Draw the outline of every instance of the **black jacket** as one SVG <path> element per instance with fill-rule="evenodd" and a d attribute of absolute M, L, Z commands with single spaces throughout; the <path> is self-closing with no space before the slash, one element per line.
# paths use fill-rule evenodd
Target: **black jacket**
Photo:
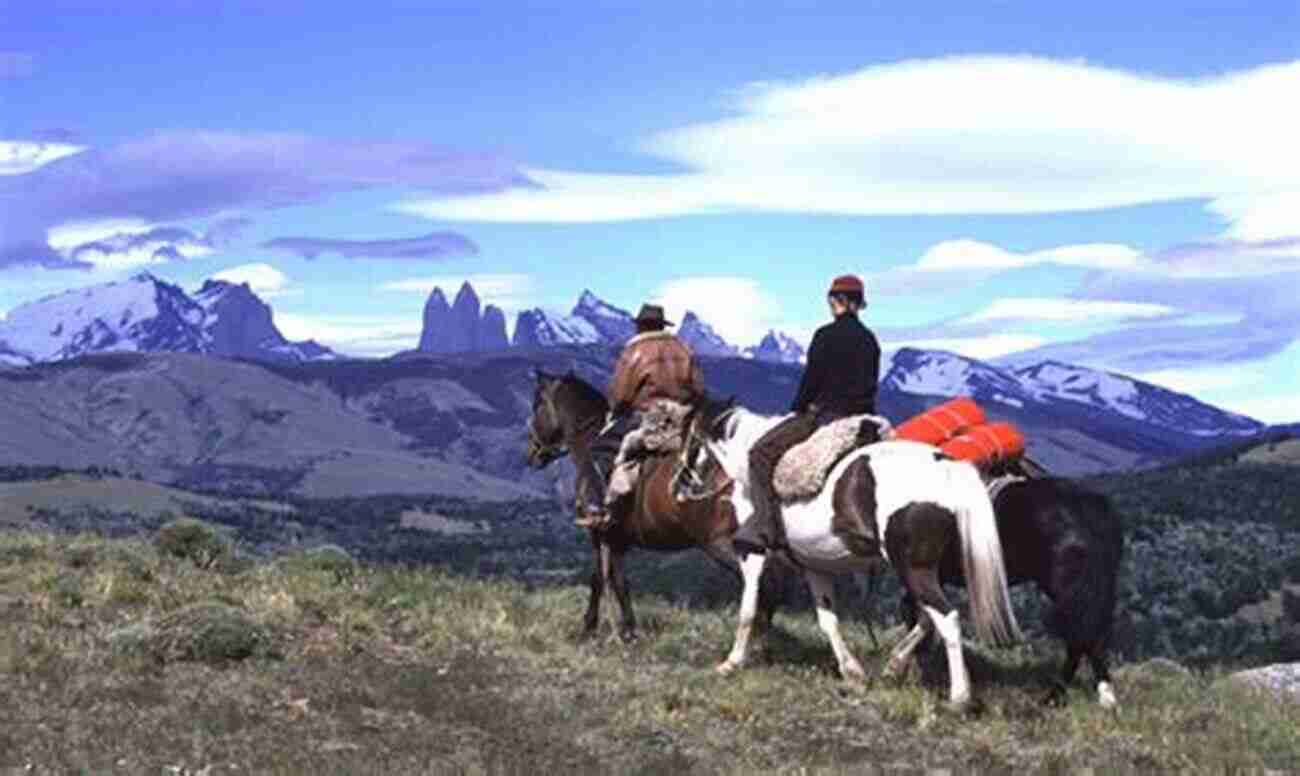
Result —
<path fill-rule="evenodd" d="M 856 314 L 846 312 L 817 330 L 810 345 L 801 382 L 792 407 L 794 412 L 804 412 L 810 404 L 816 404 L 820 412 L 840 416 L 868 413 L 875 415 L 881 353 L 879 345 L 873 333 L 860 322 Z"/>

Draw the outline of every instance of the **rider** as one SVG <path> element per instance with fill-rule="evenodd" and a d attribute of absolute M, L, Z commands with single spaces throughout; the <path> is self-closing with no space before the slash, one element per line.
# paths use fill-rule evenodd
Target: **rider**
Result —
<path fill-rule="evenodd" d="M 754 513 L 740 528 L 732 541 L 740 553 L 786 550 L 780 518 L 780 503 L 773 487 L 773 474 L 782 454 L 809 438 L 818 428 L 843 417 L 875 413 L 881 352 L 875 335 L 859 321 L 858 314 L 866 305 L 863 280 L 853 275 L 842 275 L 834 279 L 826 296 L 833 320 L 816 331 L 810 344 L 800 385 L 791 409 L 794 414 L 768 431 L 750 448 L 748 469 Z"/>
<path fill-rule="evenodd" d="M 606 424 L 593 444 L 593 450 L 619 450 L 609 480 L 627 482 L 626 457 L 639 440 L 636 431 L 641 427 L 642 415 L 657 401 L 666 400 L 686 406 L 704 392 L 702 374 L 698 363 L 688 346 L 665 328 L 675 325 L 667 320 L 660 305 L 644 304 L 635 319 L 637 332 L 625 345 L 616 365 L 610 388 L 610 408 Z M 618 487 L 609 487 L 601 500 L 593 499 L 586 504 L 585 513 L 576 520 L 578 525 L 589 528 L 605 526 L 610 519 L 612 503 L 621 495 Z"/>

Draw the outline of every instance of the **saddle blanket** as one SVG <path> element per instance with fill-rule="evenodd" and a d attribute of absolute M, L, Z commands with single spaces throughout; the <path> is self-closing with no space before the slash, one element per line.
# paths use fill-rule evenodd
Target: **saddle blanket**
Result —
<path fill-rule="evenodd" d="M 856 448 L 882 440 L 893 438 L 893 429 L 887 418 L 864 414 L 836 420 L 819 429 L 807 440 L 793 447 L 782 456 L 773 474 L 773 487 L 778 497 L 784 501 L 803 500 L 816 495 L 824 487 L 826 478 L 837 463 Z"/>

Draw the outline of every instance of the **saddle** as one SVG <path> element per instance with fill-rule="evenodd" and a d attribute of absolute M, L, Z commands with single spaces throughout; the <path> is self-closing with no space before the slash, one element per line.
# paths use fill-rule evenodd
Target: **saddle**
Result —
<path fill-rule="evenodd" d="M 840 419 L 823 426 L 805 441 L 793 447 L 782 455 L 773 473 L 773 487 L 778 497 L 784 502 L 803 500 L 814 496 L 821 491 L 830 472 L 843 458 L 856 449 L 893 436 L 893 430 L 889 421 L 883 417 L 863 414 Z"/>
<path fill-rule="evenodd" d="M 618 464 L 613 467 L 607 492 L 610 502 L 633 492 L 640 478 L 644 464 L 655 457 L 672 454 L 681 451 L 683 427 L 691 408 L 670 400 L 657 400 L 642 414 L 639 426 L 627 434 L 621 445 Z"/>

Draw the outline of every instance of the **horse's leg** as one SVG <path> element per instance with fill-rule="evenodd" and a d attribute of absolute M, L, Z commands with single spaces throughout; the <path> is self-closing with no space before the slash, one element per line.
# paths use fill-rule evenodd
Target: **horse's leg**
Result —
<path fill-rule="evenodd" d="M 590 579 L 590 590 L 588 607 L 584 617 L 584 626 L 582 636 L 585 638 L 594 635 L 598 628 L 599 624 L 600 605 L 605 581 L 605 568 L 606 564 L 604 544 L 599 538 L 598 533 L 591 532 L 594 566 Z"/>
<path fill-rule="evenodd" d="M 1085 651 L 1077 645 L 1072 643 L 1067 643 L 1067 653 L 1059 677 L 1052 685 L 1044 701 L 1047 705 L 1058 705 L 1064 703 L 1069 686 L 1073 681 Z"/>
<path fill-rule="evenodd" d="M 623 641 L 628 642 L 633 641 L 636 637 L 636 623 L 632 608 L 624 566 L 625 548 L 609 548 L 609 579 L 620 607 L 621 621 L 619 632 Z"/>
<path fill-rule="evenodd" d="M 1087 654 L 1096 684 L 1099 704 L 1104 708 L 1116 708 L 1119 704 L 1112 686 L 1104 640 L 1099 640 L 1090 647 Z"/>
<path fill-rule="evenodd" d="M 918 620 L 893 650 L 884 670 L 884 675 L 889 678 L 899 678 L 906 674 L 910 661 L 914 656 L 916 650 L 925 640 L 928 635 L 928 619 Z"/>
<path fill-rule="evenodd" d="M 722 675 L 730 674 L 745 663 L 747 656 L 748 644 L 753 628 L 758 602 L 760 583 L 766 559 L 763 553 L 751 553 L 744 556 L 740 562 L 743 586 L 738 625 L 733 646 L 727 658 L 715 670 Z"/>
<path fill-rule="evenodd" d="M 906 574 L 909 589 L 913 591 L 921 605 L 921 616 L 927 618 L 944 643 L 946 651 L 950 680 L 950 704 L 958 708 L 966 707 L 971 701 L 971 685 L 962 647 L 958 612 L 948 602 L 939 582 L 938 569 L 930 567 L 920 568 L 909 568 Z"/>
<path fill-rule="evenodd" d="M 834 600 L 833 579 L 828 575 L 805 568 L 804 575 L 809 584 L 815 602 L 818 622 L 821 628 L 828 638 L 835 654 L 842 677 L 851 680 L 865 680 L 865 674 L 860 663 L 852 654 L 845 643 L 839 629 Z"/>
<path fill-rule="evenodd" d="M 760 580 L 758 597 L 756 626 L 760 634 L 765 632 L 772 622 L 780 598 L 779 591 L 775 587 L 779 581 L 772 576 L 774 572 L 772 566 L 767 566 Z M 734 576 L 743 589 L 744 582 L 739 560 L 735 552 L 730 536 L 715 540 L 701 548 L 707 555 Z"/>

